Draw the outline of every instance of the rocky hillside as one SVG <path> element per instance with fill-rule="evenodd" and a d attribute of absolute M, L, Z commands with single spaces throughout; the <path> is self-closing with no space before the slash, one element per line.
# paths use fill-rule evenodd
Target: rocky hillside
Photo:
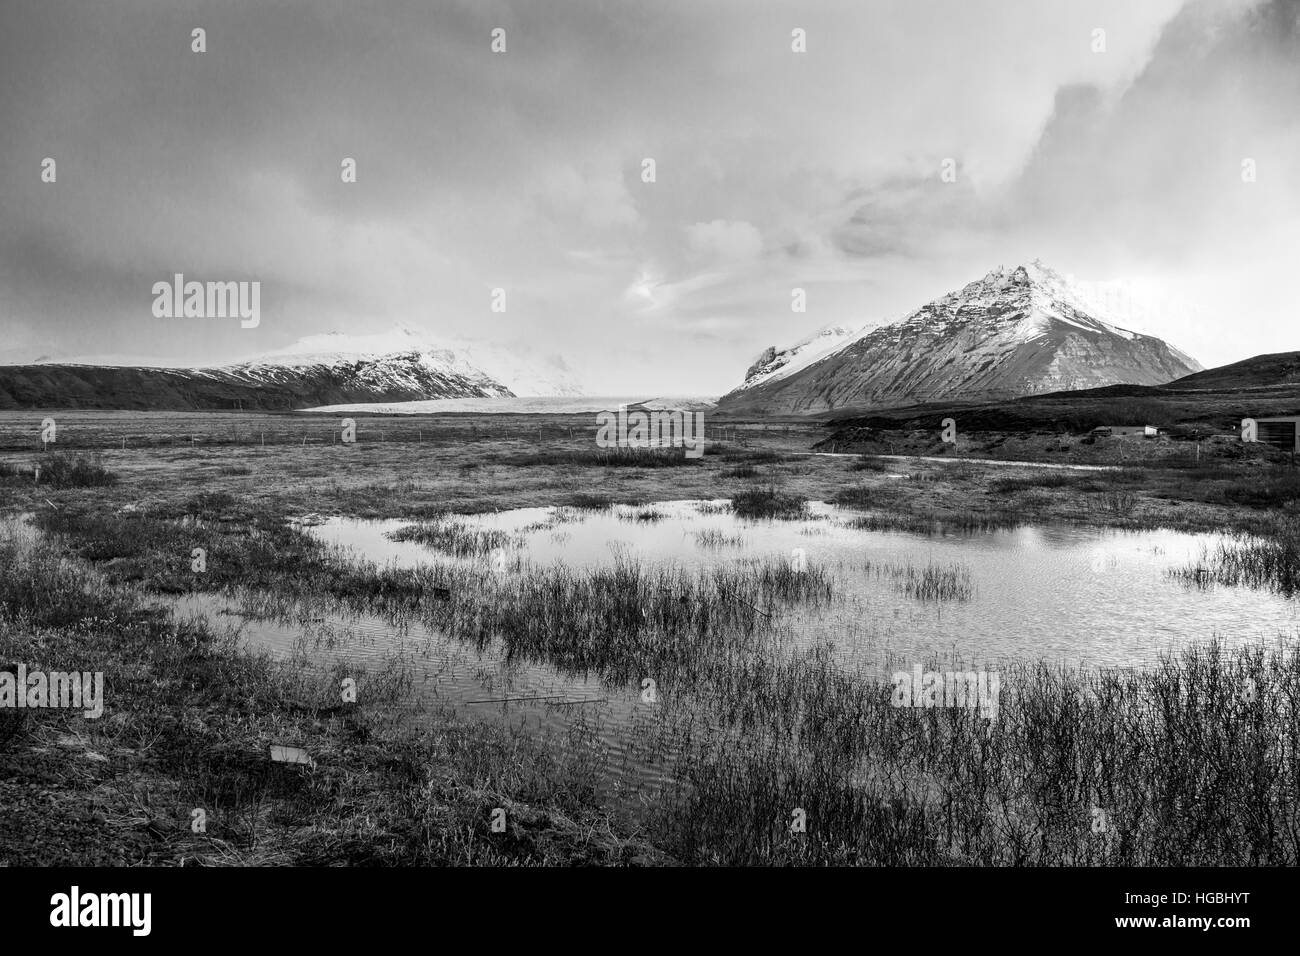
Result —
<path fill-rule="evenodd" d="M 1200 364 L 1158 338 L 1135 333 L 1096 318 L 1089 299 L 1060 275 L 1037 261 L 1010 269 L 1000 269 L 926 305 L 901 320 L 851 336 L 797 371 L 778 376 L 753 376 L 719 401 L 719 410 L 732 413 L 813 414 L 848 408 L 882 408 L 949 399 L 990 400 L 1118 384 L 1159 385 L 1200 370 Z"/>

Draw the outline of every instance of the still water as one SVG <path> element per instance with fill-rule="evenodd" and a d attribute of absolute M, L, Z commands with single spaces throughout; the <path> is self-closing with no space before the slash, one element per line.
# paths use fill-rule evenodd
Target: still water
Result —
<path fill-rule="evenodd" d="M 922 657 L 940 654 L 985 661 L 1041 659 L 1079 665 L 1141 665 L 1171 646 L 1218 637 L 1230 643 L 1290 636 L 1297 626 L 1297 603 L 1280 595 L 1238 588 L 1195 588 L 1169 577 L 1169 569 L 1200 563 L 1203 552 L 1222 540 L 1221 536 L 1163 531 L 1120 532 L 1060 525 L 942 536 L 854 529 L 845 522 L 855 513 L 815 502 L 805 521 L 748 521 L 718 509 L 719 502 L 667 502 L 652 506 L 660 521 L 635 521 L 637 508 L 574 512 L 551 509 L 524 509 L 460 519 L 469 526 L 517 534 L 522 555 L 533 564 L 608 565 L 619 555 L 695 568 L 766 556 L 786 559 L 801 548 L 808 563 L 835 566 L 845 603 L 813 620 L 789 622 L 805 637 L 844 643 L 853 630 L 873 633 L 874 650 Z M 447 559 L 414 542 L 394 542 L 385 535 L 411 522 L 333 518 L 308 530 L 322 540 L 346 547 L 369 560 L 406 566 Z M 879 578 L 860 572 L 865 564 L 960 566 L 969 571 L 975 594 L 967 601 L 924 602 L 906 598 Z M 700 534 L 713 531 L 724 541 L 714 545 Z"/>
<path fill-rule="evenodd" d="M 1163 650 L 1216 637 L 1230 644 L 1291 641 L 1297 630 L 1297 602 L 1271 592 L 1225 587 L 1197 588 L 1170 577 L 1170 569 L 1198 563 L 1222 538 L 1166 531 L 1118 532 L 1067 526 L 1026 526 L 1012 530 L 931 536 L 905 532 L 857 530 L 847 523 L 855 513 L 815 502 L 806 521 L 739 520 L 720 502 L 680 501 L 596 511 L 524 509 L 456 519 L 472 528 L 502 531 L 511 536 L 506 552 L 538 567 L 560 563 L 576 568 L 613 564 L 619 557 L 696 568 L 767 557 L 788 561 L 799 548 L 807 562 L 831 568 L 840 598 L 816 609 L 796 608 L 779 614 L 775 629 L 790 646 L 831 645 L 846 667 L 882 676 L 916 662 L 959 660 L 988 668 L 1041 660 L 1082 667 L 1143 666 Z M 508 659 L 500 645 L 490 644 L 482 651 L 417 623 L 399 625 L 379 618 L 315 610 L 297 622 L 242 616 L 237 599 L 192 594 L 181 600 L 181 610 L 232 624 L 247 642 L 284 656 L 295 649 L 322 660 L 348 660 L 374 667 L 398 657 L 414 670 L 417 696 L 424 708 L 450 707 L 462 713 L 560 736 L 572 748 L 578 732 L 608 760 L 612 785 L 642 790 L 665 780 L 672 757 L 663 711 L 645 707 L 638 686 L 611 687 L 592 676 L 562 673 L 544 663 Z M 454 558 L 417 543 L 393 541 L 388 535 L 411 521 L 332 518 L 305 530 L 364 559 L 405 568 L 436 561 L 489 562 L 493 556 Z M 910 597 L 872 567 L 909 565 L 955 568 L 968 573 L 973 592 L 964 600 L 926 601 Z M 649 509 L 657 520 L 636 520 Z"/>

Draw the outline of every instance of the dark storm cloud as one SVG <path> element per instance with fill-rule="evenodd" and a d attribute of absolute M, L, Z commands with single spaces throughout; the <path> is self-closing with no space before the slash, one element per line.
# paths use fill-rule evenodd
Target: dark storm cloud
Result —
<path fill-rule="evenodd" d="M 1293 171 L 1300 168 L 1300 37 L 1296 26 L 1300 5 L 1279 0 L 1261 5 L 1202 1 L 1188 5 L 1163 33 L 1148 65 L 1116 99 L 1086 85 L 1060 89 L 1042 137 L 1021 175 L 1000 199 L 1005 214 L 1002 228 L 1034 243 L 1046 255 L 1069 255 L 1074 269 L 1105 275 L 1157 274 L 1206 307 L 1204 316 L 1171 317 L 1157 330 L 1212 363 L 1292 347 L 1285 335 L 1291 309 L 1291 279 L 1284 263 L 1300 250 L 1300 185 Z M 1257 177 L 1249 183 L 1243 174 L 1248 164 Z"/>

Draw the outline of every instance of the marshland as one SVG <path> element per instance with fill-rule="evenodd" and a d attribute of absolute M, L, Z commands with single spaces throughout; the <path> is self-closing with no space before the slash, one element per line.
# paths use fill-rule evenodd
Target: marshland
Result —
<path fill-rule="evenodd" d="M 1294 863 L 1300 858 L 1300 675 L 1294 596 L 1299 480 L 1284 463 L 1229 453 L 1093 471 L 816 455 L 823 430 L 795 423 L 710 425 L 705 455 L 595 448 L 590 416 L 457 416 L 360 419 L 355 446 L 338 442 L 338 421 L 314 416 L 6 413 L 0 424 L 0 656 L 47 669 L 104 671 L 106 715 L 98 721 L 56 712 L 30 713 L 0 753 L 0 859 L 15 863 L 759 863 L 1156 865 Z M 894 707 L 890 674 L 920 665 L 929 670 L 998 672 L 1001 697 L 995 721 L 963 707 Z M 272 743 L 304 748 L 314 767 L 269 763 Z M 61 423 L 53 447 L 38 440 L 44 414 Z M 192 831 L 193 809 L 206 810 L 206 832 Z M 490 828 L 494 809 L 505 809 L 505 831 Z"/>

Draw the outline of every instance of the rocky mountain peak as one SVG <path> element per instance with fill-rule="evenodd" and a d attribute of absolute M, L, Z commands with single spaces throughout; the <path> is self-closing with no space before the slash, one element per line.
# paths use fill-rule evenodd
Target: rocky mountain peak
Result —
<path fill-rule="evenodd" d="M 1100 307 L 1084 287 L 1037 259 L 1010 267 L 1000 266 L 959 289 L 937 298 L 899 320 L 834 341 L 830 348 L 809 349 L 806 341 L 787 350 L 774 349 L 747 372 L 745 383 L 721 400 L 719 408 L 746 408 L 783 414 L 827 411 L 850 406 L 894 406 L 941 399 L 1001 399 L 1052 391 L 1120 384 L 1158 385 L 1201 369 L 1197 362 L 1157 338 L 1136 333 L 1104 320 L 1115 316 Z"/>

